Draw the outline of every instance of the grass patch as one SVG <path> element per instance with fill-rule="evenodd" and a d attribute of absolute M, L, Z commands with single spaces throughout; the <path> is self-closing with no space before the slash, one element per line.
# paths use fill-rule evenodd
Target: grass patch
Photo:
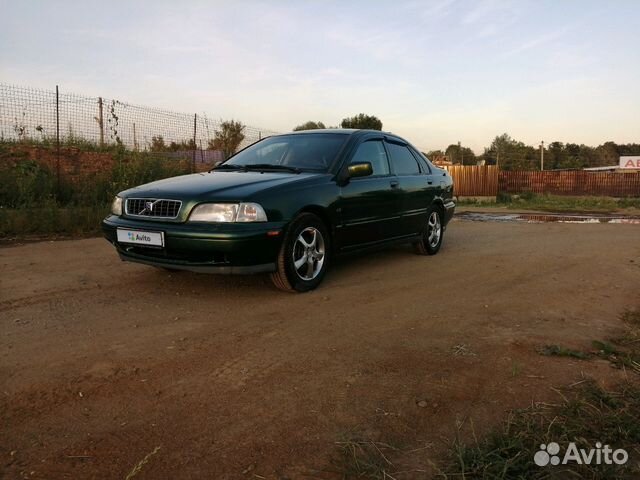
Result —
<path fill-rule="evenodd" d="M 619 349 L 607 342 L 595 341 L 594 340 L 593 345 L 598 351 L 598 356 L 609 361 L 617 368 L 621 368 L 630 369 L 640 375 L 640 350 L 634 348 L 637 344 L 628 344 L 625 349 Z"/>
<path fill-rule="evenodd" d="M 394 480 L 411 478 L 478 479 L 488 480 L 584 478 L 606 480 L 639 478 L 640 469 L 640 387 L 632 382 L 619 385 L 613 390 L 604 390 L 592 380 L 585 380 L 559 392 L 562 399 L 557 404 L 537 403 L 525 409 L 511 411 L 501 426 L 480 437 L 473 432 L 464 436 L 460 426 L 454 442 L 449 445 L 443 461 L 436 464 L 426 459 L 425 447 L 417 448 L 370 440 L 363 436 L 350 438 L 336 443 L 330 467 L 323 470 L 345 480 L 359 479 Z M 629 456 L 629 461 L 623 465 L 611 464 L 589 465 L 572 462 L 562 465 L 541 467 L 535 464 L 534 456 L 540 449 L 540 444 L 558 443 L 561 448 L 559 455 L 561 460 L 572 441 L 578 449 L 595 449 L 597 441 L 614 449 L 624 448 Z"/>
<path fill-rule="evenodd" d="M 102 219 L 106 216 L 109 210 L 109 205 L 97 206 L 76 206 L 62 207 L 52 202 L 43 206 L 18 209 L 10 209 L 0 208 L 0 239 L 37 237 L 66 236 L 80 237 L 99 234 Z"/>
<path fill-rule="evenodd" d="M 584 360 L 591 358 L 591 356 L 587 353 L 576 350 L 570 349 L 556 345 L 545 345 L 538 350 L 541 355 L 548 356 L 554 356 L 569 357 Z"/>
<path fill-rule="evenodd" d="M 608 342 L 596 340 L 592 341 L 592 347 L 596 350 L 591 353 L 570 349 L 556 345 L 546 345 L 538 350 L 541 355 L 550 356 L 568 357 L 583 360 L 588 360 L 594 358 L 600 358 L 609 361 L 615 368 L 626 368 L 630 369 L 636 373 L 640 374 L 640 350 L 637 349 L 640 344 L 640 339 L 635 335 L 628 332 L 622 336 L 611 340 L 614 343 L 619 344 L 619 348 Z"/>
<path fill-rule="evenodd" d="M 526 479 L 571 478 L 612 479 L 636 478 L 640 471 L 637 461 L 640 450 L 640 388 L 631 384 L 622 385 L 616 392 L 605 391 L 590 380 L 565 394 L 562 403 L 556 405 L 536 404 L 527 409 L 514 411 L 500 429 L 479 440 L 468 443 L 459 440 L 455 442 L 449 462 L 442 470 L 441 478 L 492 479 Z M 629 461 L 624 465 L 581 465 L 572 462 L 566 465 L 539 467 L 532 461 L 541 444 L 546 444 L 556 441 L 561 447 L 560 458 L 571 441 L 575 442 L 577 447 L 587 449 L 595 448 L 596 441 L 615 449 L 624 448 L 629 454 Z"/>
<path fill-rule="evenodd" d="M 640 348 L 640 311 L 636 310 L 627 310 L 621 314 L 620 318 L 627 327 L 626 331 L 621 335 L 611 338 L 610 341 L 615 344 L 625 347 L 636 348 Z"/>
<path fill-rule="evenodd" d="M 443 461 L 435 464 L 425 456 L 425 446 L 410 445 L 424 441 L 424 433 L 413 430 L 413 423 L 405 423 L 404 430 L 392 434 L 392 424 L 378 430 L 384 434 L 374 436 L 351 436 L 348 440 L 337 442 L 329 471 L 345 480 L 354 479 L 396 480 L 402 478 L 432 478 L 478 480 L 545 479 L 584 478 L 599 480 L 616 480 L 640 478 L 640 383 L 632 375 L 625 382 L 607 390 L 591 379 L 585 379 L 561 390 L 553 389 L 561 396 L 558 403 L 536 403 L 527 408 L 511 411 L 500 426 L 478 437 L 470 421 L 470 432 L 463 432 L 463 422 L 456 422 L 457 432 L 455 440 L 449 444 Z M 593 351 L 585 352 L 548 344 L 539 350 L 540 354 L 580 359 L 603 358 L 620 368 L 632 368 L 639 374 L 640 351 L 635 349 L 640 341 L 640 316 L 637 309 L 624 311 L 620 317 L 625 326 L 624 340 L 635 342 L 632 348 L 620 346 L 616 341 L 593 341 Z M 600 443 L 600 458 L 604 459 L 603 447 L 607 445 L 613 450 L 624 449 L 628 455 L 628 461 L 622 465 L 601 462 L 579 463 L 570 459 L 566 464 L 539 466 L 533 461 L 542 444 L 548 445 L 553 442 L 559 444 L 561 450 L 557 454 L 561 462 L 571 443 L 587 454 Z M 512 367 L 512 376 L 519 374 L 519 366 L 515 363 Z"/>
<path fill-rule="evenodd" d="M 398 452 L 398 449 L 386 443 L 370 441 L 356 438 L 352 438 L 341 442 L 336 442 L 337 454 L 331 459 L 332 469 L 333 473 L 339 473 L 343 479 L 351 479 L 362 478 L 379 480 L 394 479 L 393 475 L 397 469 L 389 458 Z"/>
<path fill-rule="evenodd" d="M 625 310 L 619 317 L 625 326 L 625 330 L 622 334 L 605 341 L 596 340 L 592 341 L 593 352 L 585 352 L 571 349 L 555 345 L 545 345 L 537 350 L 541 355 L 550 356 L 569 357 L 583 360 L 587 360 L 593 358 L 600 358 L 609 361 L 614 367 L 629 369 L 634 372 L 640 374 L 640 312 L 637 310 Z"/>
<path fill-rule="evenodd" d="M 471 200 L 462 200 L 457 203 L 461 206 L 506 207 L 512 209 L 520 209 L 556 212 L 590 212 L 603 213 L 617 211 L 623 209 L 640 209 L 640 197 L 621 198 L 590 196 L 537 195 L 530 192 L 525 192 L 518 195 L 499 193 L 496 199 L 496 203 L 478 202 Z"/>
<path fill-rule="evenodd" d="M 623 322 L 630 326 L 634 328 L 640 328 L 640 310 L 625 310 L 620 317 Z"/>

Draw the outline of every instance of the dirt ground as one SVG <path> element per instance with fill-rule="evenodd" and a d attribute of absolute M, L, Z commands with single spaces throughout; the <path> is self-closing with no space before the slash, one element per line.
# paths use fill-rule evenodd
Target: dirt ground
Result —
<path fill-rule="evenodd" d="M 592 339 L 604 339 L 620 328 L 619 313 L 640 304 L 640 227 L 632 225 L 597 225 L 480 223 L 456 220 L 449 226 L 441 252 L 436 257 L 418 257 L 404 246 L 345 259 L 333 267 L 320 289 L 300 296 L 274 291 L 266 277 L 215 277 L 186 273 L 171 274 L 154 268 L 122 263 L 105 239 L 46 242 L 0 248 L 0 446 L 2 478 L 95 479 L 154 479 L 203 478 L 341 478 L 335 461 L 336 443 L 349 437 L 370 438 L 414 447 L 409 470 L 396 478 L 430 478 L 456 433 L 456 425 L 472 425 L 478 433 L 499 423 L 509 408 L 525 407 L 533 401 L 558 399 L 551 387 L 567 385 L 587 374 L 606 384 L 623 375 L 605 362 L 543 357 L 535 350 L 546 343 L 588 349 Z"/>

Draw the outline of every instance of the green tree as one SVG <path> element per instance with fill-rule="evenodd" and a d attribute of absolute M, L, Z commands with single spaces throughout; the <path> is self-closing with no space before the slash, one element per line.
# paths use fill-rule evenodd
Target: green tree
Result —
<path fill-rule="evenodd" d="M 164 141 L 164 140 L 163 136 L 159 135 L 157 136 L 153 136 L 151 140 L 150 150 L 153 152 L 159 152 L 166 151 L 167 147 Z"/>
<path fill-rule="evenodd" d="M 465 165 L 476 165 L 478 160 L 478 159 L 474 152 L 468 147 L 462 147 L 462 163 Z"/>
<path fill-rule="evenodd" d="M 341 127 L 344 128 L 363 129 L 382 130 L 383 125 L 380 119 L 372 115 L 368 115 L 361 113 L 353 117 L 344 118 L 341 122 Z"/>
<path fill-rule="evenodd" d="M 472 165 L 476 165 L 477 161 L 477 158 L 475 154 L 470 148 L 462 146 L 455 144 L 451 144 L 446 148 L 445 154 L 450 161 L 454 164 Z"/>
<path fill-rule="evenodd" d="M 630 155 L 635 156 L 640 155 L 640 144 L 634 143 L 628 143 L 630 144 L 626 144 L 620 145 L 618 146 L 618 150 L 620 155 Z"/>
<path fill-rule="evenodd" d="M 609 141 L 601 145 L 596 148 L 597 160 L 598 166 L 604 166 L 617 165 L 619 161 L 620 152 L 618 146 L 615 142 Z"/>
<path fill-rule="evenodd" d="M 208 141 L 208 150 L 218 150 L 222 151 L 225 159 L 234 154 L 245 137 L 244 133 L 245 125 L 238 121 L 232 120 L 222 121 L 219 128 L 215 130 L 214 139 Z"/>
<path fill-rule="evenodd" d="M 546 169 L 557 169 L 568 168 L 565 166 L 567 163 L 567 156 L 562 142 L 555 141 L 550 143 L 545 151 L 545 163 Z"/>
<path fill-rule="evenodd" d="M 579 154 L 583 167 L 592 167 L 597 166 L 597 158 L 596 149 L 587 145 L 581 144 L 579 148 Z"/>
<path fill-rule="evenodd" d="M 434 162 L 445 159 L 445 153 L 441 150 L 431 150 L 426 153 L 422 152 L 430 161 Z"/>
<path fill-rule="evenodd" d="M 308 121 L 304 123 L 293 128 L 293 131 L 300 131 L 309 130 L 320 129 L 324 129 L 326 128 L 323 122 L 319 121 L 318 122 L 312 121 Z"/>
<path fill-rule="evenodd" d="M 483 156 L 487 164 L 498 164 L 502 170 L 534 170 L 539 169 L 539 151 L 534 147 L 525 145 L 525 144 L 512 138 L 506 133 L 496 136 L 489 148 L 485 148 Z"/>

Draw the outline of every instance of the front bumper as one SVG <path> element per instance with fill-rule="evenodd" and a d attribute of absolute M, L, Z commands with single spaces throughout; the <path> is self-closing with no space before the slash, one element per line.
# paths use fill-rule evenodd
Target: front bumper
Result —
<path fill-rule="evenodd" d="M 122 260 L 167 268 L 207 273 L 234 274 L 243 274 L 275 271 L 277 258 L 281 245 L 285 222 L 272 222 L 249 224 L 213 224 L 179 223 L 136 220 L 110 215 L 102 221 L 102 228 L 105 238 L 115 246 Z M 119 242 L 117 236 L 117 228 L 160 232 L 164 232 L 164 247 L 151 247 Z"/>

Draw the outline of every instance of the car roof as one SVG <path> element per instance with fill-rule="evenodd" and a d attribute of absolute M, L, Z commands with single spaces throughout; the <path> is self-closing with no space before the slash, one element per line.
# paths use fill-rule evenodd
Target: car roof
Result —
<path fill-rule="evenodd" d="M 335 134 L 351 135 L 356 134 L 365 134 L 370 133 L 386 135 L 397 138 L 403 140 L 393 133 L 370 129 L 359 129 L 337 128 L 326 128 L 324 129 L 318 129 L 306 130 L 294 131 L 286 133 L 279 135 L 288 135 L 311 134 L 324 134 L 328 133 Z"/>
<path fill-rule="evenodd" d="M 295 131 L 285 133 L 282 135 L 296 134 L 294 135 L 301 134 L 314 134 L 331 133 L 335 133 L 348 135 L 360 131 L 356 129 L 330 128 L 324 129 L 315 129 Z"/>

